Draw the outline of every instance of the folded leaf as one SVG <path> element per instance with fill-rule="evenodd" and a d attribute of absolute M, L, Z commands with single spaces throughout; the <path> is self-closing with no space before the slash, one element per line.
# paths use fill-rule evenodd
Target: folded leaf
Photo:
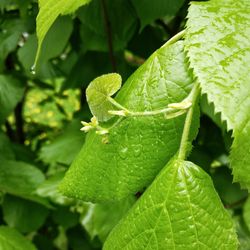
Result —
<path fill-rule="evenodd" d="M 114 200 L 121 199 L 129 194 L 134 194 L 149 185 L 159 171 L 176 152 L 178 150 L 184 122 L 185 115 L 167 121 L 162 114 L 157 116 L 137 117 L 128 117 L 111 129 L 108 138 L 109 143 L 105 144 L 102 141 L 102 137 L 92 132 L 87 136 L 84 146 L 66 174 L 61 184 L 60 189 L 65 195 L 90 201 L 95 201 Z M 126 82 L 117 96 L 115 100 L 130 110 L 135 111 L 155 110 L 167 107 L 168 103 L 174 103 L 182 101 L 188 94 L 193 84 L 192 74 L 188 71 L 188 66 L 185 60 L 185 55 L 183 51 L 183 41 L 169 46 L 164 46 L 155 52 Z M 192 130 L 193 137 L 197 130 L 197 121 Z"/>
<path fill-rule="evenodd" d="M 99 121 L 106 121 L 112 117 L 113 116 L 108 113 L 109 110 L 113 110 L 114 106 L 108 101 L 108 97 L 112 96 L 114 94 L 119 90 L 121 86 L 122 80 L 120 75 L 116 73 L 113 73 L 109 74 L 103 75 L 94 79 L 89 85 L 86 91 L 87 102 L 88 102 L 91 111 L 94 116 L 96 116 Z"/>
<path fill-rule="evenodd" d="M 140 199 L 129 212 L 125 218 L 121 220 L 111 233 L 104 246 L 104 250 L 126 250 L 135 250 L 146 249 L 157 250 L 174 249 L 179 250 L 188 249 L 192 250 L 197 249 L 219 249 L 230 250 L 237 249 L 237 239 L 233 223 L 229 215 L 224 209 L 222 204 L 213 186 L 211 179 L 202 169 L 190 162 L 177 160 L 172 160 L 162 171 Z"/>
<path fill-rule="evenodd" d="M 200 83 L 202 92 L 207 95 L 208 101 L 214 104 L 216 113 L 220 113 L 223 121 L 226 121 L 228 129 L 232 129 L 235 140 L 232 148 L 231 163 L 234 175 L 234 180 L 240 182 L 242 186 L 250 188 L 250 158 L 249 143 L 250 127 L 249 123 L 250 117 L 250 76 L 249 72 L 250 58 L 250 0 L 237 1 L 229 0 L 213 0 L 206 2 L 192 2 L 191 6 L 189 10 L 185 43 L 185 48 L 195 75 Z"/>

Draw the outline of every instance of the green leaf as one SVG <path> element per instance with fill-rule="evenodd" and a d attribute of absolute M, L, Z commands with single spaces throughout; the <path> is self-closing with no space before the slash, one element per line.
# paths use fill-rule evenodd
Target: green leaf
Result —
<path fill-rule="evenodd" d="M 159 171 L 178 150 L 185 117 L 181 116 L 167 121 L 162 114 L 158 116 L 136 117 L 128 117 L 111 129 L 108 137 L 109 143 L 106 144 L 102 143 L 102 137 L 93 133 L 89 134 L 83 147 L 63 179 L 60 189 L 65 195 L 90 201 L 97 201 L 121 199 L 125 197 L 129 194 L 134 194 L 146 187 L 150 184 Z M 179 42 L 170 46 L 164 46 L 154 53 L 127 81 L 116 97 L 116 101 L 132 111 L 137 111 L 154 110 L 164 108 L 170 103 L 182 101 L 188 94 L 191 90 L 193 81 L 192 74 L 189 72 L 183 51 L 183 43 Z M 192 129 L 192 135 L 195 136 L 197 129 L 197 123 Z M 196 112 L 196 122 L 198 117 Z"/>
<path fill-rule="evenodd" d="M 185 43 L 185 48 L 190 59 L 190 64 L 194 71 L 194 73 L 201 85 L 202 92 L 207 95 L 208 102 L 214 104 L 215 109 L 215 113 L 220 113 L 222 121 L 226 121 L 228 130 L 234 130 L 233 133 L 235 140 L 232 147 L 231 163 L 233 170 L 234 180 L 240 182 L 243 187 L 250 188 L 250 155 L 249 146 L 250 126 L 249 122 L 250 118 L 249 114 L 250 106 L 250 76 L 249 72 L 250 58 L 250 4 L 249 0 L 236 1 L 230 0 L 215 0 L 207 2 L 193 2 L 189 10 Z"/>
<path fill-rule="evenodd" d="M 97 236 L 103 243 L 110 232 L 119 221 L 128 211 L 135 202 L 136 200 L 135 196 L 129 196 L 129 197 L 120 201 L 116 202 L 111 202 L 99 204 L 95 204 L 89 203 L 89 208 L 86 214 L 85 213 L 80 223 L 82 224 L 92 240 Z"/>
<path fill-rule="evenodd" d="M 126 217 L 119 222 L 108 238 L 104 246 L 104 250 L 115 249 L 129 249 L 133 250 L 146 249 L 157 249 L 161 250 L 168 249 L 188 249 L 192 250 L 197 249 L 219 249 L 236 250 L 238 245 L 233 223 L 229 215 L 224 209 L 222 204 L 214 188 L 210 177 L 199 167 L 190 162 L 172 159 L 157 177 L 153 183 L 129 212 Z"/>
<path fill-rule="evenodd" d="M 37 24 L 37 28 L 38 46 L 37 52 L 35 60 L 35 64 L 37 63 L 40 53 L 40 49 L 41 51 L 43 41 L 48 31 L 59 15 L 66 15 L 71 13 L 75 11 L 81 6 L 89 3 L 92 0 L 60 0 L 56 1 L 52 0 L 39 0 L 39 12 L 36 20 Z"/>
<path fill-rule="evenodd" d="M 108 113 L 109 110 L 113 110 L 114 108 L 113 104 L 111 104 L 107 98 L 115 94 L 121 87 L 122 80 L 120 75 L 116 73 L 109 73 L 111 74 L 106 74 L 96 78 L 90 83 L 86 91 L 87 102 L 88 102 L 91 111 L 93 115 L 97 117 L 98 121 L 106 121 L 108 120 L 113 116 Z"/>
<path fill-rule="evenodd" d="M 40 56 L 36 66 L 36 77 L 43 76 L 48 73 L 49 77 L 48 78 L 54 77 L 54 75 L 51 76 L 50 67 L 51 66 L 47 64 L 49 60 L 58 56 L 62 53 L 66 46 L 73 29 L 73 23 L 71 17 L 59 17 L 55 22 L 47 34 L 43 42 L 43 47 L 42 45 Z M 23 47 L 18 50 L 18 57 L 23 66 L 29 75 L 31 74 L 30 70 L 34 62 L 36 54 L 37 46 L 37 39 L 34 33 L 28 37 L 28 38 Z"/>
<path fill-rule="evenodd" d="M 36 250 L 35 246 L 28 240 L 18 232 L 14 229 L 4 226 L 0 226 L 0 249 L 11 250 Z"/>
<path fill-rule="evenodd" d="M 238 215 L 233 217 L 235 224 L 235 229 L 236 227 L 239 243 L 239 249 L 237 250 L 250 250 L 250 235 L 249 231 L 246 227 L 243 220 L 242 221 L 242 217 Z"/>
<path fill-rule="evenodd" d="M 153 4 L 152 1 L 148 0 L 132 0 L 132 2 L 136 10 L 141 22 L 141 29 L 143 29 L 146 25 L 151 23 L 155 20 L 166 16 L 174 16 L 183 4 L 185 0 L 154 0 Z"/>
<path fill-rule="evenodd" d="M 62 172 L 58 172 L 58 173 L 50 177 L 40 184 L 35 191 L 37 195 L 38 195 L 41 197 L 48 198 L 53 202 L 60 205 L 67 205 L 72 203 L 72 199 L 69 199 L 69 198 L 62 195 L 58 192 L 58 186 L 64 175 L 64 173 Z"/>
<path fill-rule="evenodd" d="M 52 217 L 55 222 L 59 225 L 64 227 L 64 229 L 68 229 L 73 227 L 77 225 L 79 222 L 79 213 L 70 211 L 70 208 L 68 207 L 61 206 L 52 212 Z"/>
<path fill-rule="evenodd" d="M 9 139 L 4 133 L 0 132 L 0 159 L 3 158 L 9 160 L 13 160 L 15 159 L 15 155 L 12 148 L 11 147 L 11 143 Z"/>
<path fill-rule="evenodd" d="M 43 182 L 45 178 L 43 174 L 40 170 L 33 166 L 23 162 L 20 162 L 8 160 L 1 160 L 0 167 L 0 190 L 11 194 L 18 195 L 23 195 L 21 194 L 27 195 L 32 193 L 39 184 Z"/>
<path fill-rule="evenodd" d="M 63 129 L 63 133 L 56 138 L 51 143 L 47 145 L 45 144 L 43 145 L 39 154 L 39 158 L 44 162 L 53 165 L 60 163 L 64 164 L 69 165 L 71 164 L 73 160 L 80 150 L 84 142 L 85 137 L 83 133 L 80 132 L 80 121 L 76 120 L 70 122 L 72 123 L 64 130 Z"/>
<path fill-rule="evenodd" d="M 242 188 L 247 188 L 249 191 L 250 187 L 250 139 L 249 141 L 250 135 L 250 121 L 246 119 L 245 125 L 244 123 L 240 129 L 235 130 L 233 134 L 235 138 L 232 147 L 230 158 L 233 171 L 234 181 L 240 182 Z"/>
<path fill-rule="evenodd" d="M 0 75 L 0 108 L 1 106 L 0 113 L 0 124 L 4 122 L 7 117 L 13 110 L 17 104 L 22 99 L 24 92 L 24 86 L 16 79 L 10 76 L 4 75 Z"/>
<path fill-rule="evenodd" d="M 243 210 L 243 217 L 245 222 L 248 229 L 249 231 L 250 229 L 250 199 L 249 197 L 244 205 Z"/>
<path fill-rule="evenodd" d="M 48 214 L 48 209 L 41 205 L 30 201 L 19 198 L 14 196 L 7 195 L 4 197 L 4 201 L 2 205 L 3 211 L 3 217 L 8 226 L 16 228 L 19 232 L 26 233 L 30 232 L 35 231 L 41 227 L 45 221 L 46 218 Z"/>
<path fill-rule="evenodd" d="M 246 195 L 248 194 L 247 190 L 242 190 L 240 187 L 239 183 L 231 183 L 233 182 L 230 169 L 226 167 L 220 167 L 217 169 L 215 169 L 213 175 L 212 173 L 212 177 L 214 184 L 214 185 L 220 197 L 225 204 L 226 207 L 226 205 L 230 206 L 230 204 L 237 204 L 238 201 L 243 199 L 248 196 Z"/>
<path fill-rule="evenodd" d="M 1 25 L 0 42 L 0 71 L 8 54 L 16 49 L 19 41 L 21 37 L 22 32 L 27 32 L 27 28 L 24 21 L 19 19 L 6 19 Z"/>
<path fill-rule="evenodd" d="M 107 37 L 107 32 L 106 22 L 105 18 L 108 18 L 109 24 L 109 28 L 111 32 L 110 36 L 112 40 L 113 50 L 116 51 L 123 50 L 136 31 L 137 25 L 137 19 L 135 11 L 130 1 L 124 0 L 105 0 L 106 9 L 106 13 L 107 17 L 104 16 L 104 11 L 103 2 L 98 0 L 93 0 L 89 5 L 79 10 L 77 14 L 81 22 L 80 33 L 82 41 L 82 46 L 83 50 L 102 51 L 109 51 L 109 47 Z"/>

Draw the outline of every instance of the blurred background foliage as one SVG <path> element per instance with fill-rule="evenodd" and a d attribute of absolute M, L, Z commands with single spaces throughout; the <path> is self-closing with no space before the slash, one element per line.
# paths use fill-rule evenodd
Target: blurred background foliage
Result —
<path fill-rule="evenodd" d="M 185 20 L 189 1 L 181 0 L 156 0 L 152 2 L 148 0 L 93 0 L 89 5 L 81 7 L 76 13 L 58 18 L 49 31 L 42 46 L 41 54 L 35 73 L 32 69 L 37 48 L 37 40 L 35 32 L 35 22 L 38 11 L 37 1 L 29 0 L 0 0 L 0 172 L 0 195 L 1 199 L 0 218 L 0 245 L 8 249 L 10 239 L 23 245 L 24 249 L 68 249 L 77 250 L 100 249 L 110 231 L 141 194 L 137 194 L 117 203 L 93 204 L 67 198 L 58 193 L 57 187 L 65 172 L 84 143 L 84 133 L 80 132 L 80 120 L 88 120 L 91 116 L 85 98 L 85 90 L 88 83 L 94 78 L 104 73 L 117 72 L 123 77 L 123 82 L 144 62 L 146 58 L 166 41 L 185 27 Z M 238 184 L 232 184 L 232 177 L 228 162 L 228 154 L 232 142 L 230 134 L 225 131 L 225 124 L 220 123 L 220 117 L 213 115 L 213 108 L 203 96 L 200 104 L 202 109 L 201 128 L 190 157 L 192 161 L 203 167 L 211 176 L 222 201 L 229 212 L 233 215 L 241 244 L 241 249 L 250 249 L 250 202 L 246 190 L 241 190 Z"/>

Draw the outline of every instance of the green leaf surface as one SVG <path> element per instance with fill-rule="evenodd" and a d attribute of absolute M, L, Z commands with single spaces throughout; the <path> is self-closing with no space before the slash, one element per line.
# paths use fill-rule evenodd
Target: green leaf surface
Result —
<path fill-rule="evenodd" d="M 113 116 L 108 113 L 109 110 L 113 110 L 114 108 L 113 103 L 112 105 L 108 99 L 108 98 L 115 94 L 121 87 L 122 80 L 120 75 L 116 73 L 109 73 L 111 74 L 106 74 L 98 77 L 93 80 L 89 85 L 86 91 L 86 95 L 88 104 L 92 113 L 98 120 L 99 121 L 106 121 L 108 120 Z"/>
<path fill-rule="evenodd" d="M 24 86 L 16 79 L 10 76 L 4 75 L 0 75 L 0 108 L 1 106 L 0 113 L 0 124 L 4 122 L 7 117 L 13 110 L 17 104 L 22 99 L 24 91 Z"/>
<path fill-rule="evenodd" d="M 64 229 L 68 229 L 73 227 L 77 225 L 79 222 L 79 213 L 70 211 L 70 209 L 69 207 L 61 206 L 52 212 L 52 217 L 55 222 L 59 225 L 64 227 Z"/>
<path fill-rule="evenodd" d="M 249 149 L 250 145 L 248 140 L 250 133 L 249 115 L 250 105 L 250 76 L 249 72 L 250 58 L 250 0 L 237 1 L 229 0 L 213 0 L 208 2 L 193 2 L 189 10 L 185 43 L 185 48 L 188 54 L 190 60 L 190 64 L 194 71 L 194 74 L 198 79 L 201 85 L 202 92 L 207 95 L 208 102 L 213 103 L 215 108 L 215 112 L 220 114 L 222 120 L 227 122 L 227 129 L 234 130 L 233 135 L 235 139 L 232 148 L 231 163 L 233 170 L 234 180 L 240 182 L 243 187 L 250 188 L 250 153 Z"/>
<path fill-rule="evenodd" d="M 19 232 L 26 233 L 38 230 L 42 225 L 45 221 L 46 218 L 48 214 L 48 209 L 41 205 L 30 201 L 19 198 L 14 196 L 7 195 L 4 197 L 4 201 L 2 205 L 4 222 L 5 221 L 8 225 L 8 226 L 16 228 Z"/>
<path fill-rule="evenodd" d="M 1 160 L 0 167 L 0 190 L 11 194 L 18 195 L 23 195 L 21 194 L 27 195 L 31 194 L 39 184 L 43 182 L 45 178 L 43 174 L 40 170 L 33 166 L 26 163 L 22 162 L 7 160 Z"/>
<path fill-rule="evenodd" d="M 103 242 L 105 241 L 110 232 L 119 221 L 128 211 L 136 201 L 136 196 L 129 196 L 129 197 L 120 201 L 116 202 L 110 202 L 99 204 L 95 204 L 89 203 L 89 208 L 86 214 L 85 213 L 80 223 L 82 224 L 92 240 L 97 237 Z"/>
<path fill-rule="evenodd" d="M 250 139 L 249 141 L 250 135 L 250 120 L 246 120 L 246 122 L 244 123 L 240 129 L 235 130 L 233 134 L 235 138 L 232 145 L 231 155 L 230 156 L 231 164 L 233 171 L 234 181 L 240 182 L 241 186 L 244 188 L 250 189 Z"/>
<path fill-rule="evenodd" d="M 151 23 L 155 20 L 166 16 L 174 16 L 183 4 L 185 0 L 154 0 L 154 2 L 153 2 L 149 0 L 132 0 L 132 2 L 135 8 L 140 19 L 141 25 L 141 29 L 145 27 L 146 25 Z"/>
<path fill-rule="evenodd" d="M 80 33 L 82 41 L 82 46 L 83 50 L 102 51 L 109 51 L 109 46 L 107 36 L 107 25 L 106 21 L 108 20 L 109 24 L 108 24 L 112 41 L 113 49 L 115 51 L 123 50 L 136 31 L 138 20 L 135 11 L 130 1 L 124 0 L 105 0 L 105 15 L 104 10 L 103 1 L 93 0 L 90 4 L 79 10 L 77 14 L 81 22 Z"/>
<path fill-rule="evenodd" d="M 53 202 L 60 205 L 67 205 L 72 203 L 72 199 L 68 199 L 70 198 L 64 196 L 60 193 L 58 191 L 58 186 L 64 175 L 64 173 L 62 172 L 58 172 L 58 173 L 50 177 L 40 184 L 35 191 L 37 195 L 38 195 L 41 197 L 48 198 Z"/>
<path fill-rule="evenodd" d="M 1 22 L 1 29 L 2 29 L 0 33 L 0 71 L 3 66 L 4 62 L 4 61 L 9 53 L 13 51 L 17 48 L 19 40 L 21 39 L 21 36 L 22 32 L 27 32 L 27 28 L 25 27 L 25 23 L 23 20 L 13 19 L 8 19 L 6 18 L 2 24 Z"/>
<path fill-rule="evenodd" d="M 42 147 L 40 152 L 39 154 L 39 158 L 44 162 L 53 165 L 60 163 L 67 165 L 71 164 L 73 160 L 80 150 L 84 142 L 85 136 L 84 134 L 80 132 L 80 121 L 76 120 L 73 120 L 68 127 L 64 129 L 62 134 L 55 138 L 50 144 L 46 145 L 46 144 Z"/>
<path fill-rule="evenodd" d="M 0 158 L 3 158 L 9 160 L 13 160 L 15 159 L 15 155 L 11 146 L 11 143 L 9 139 L 4 133 L 0 132 Z"/>
<path fill-rule="evenodd" d="M 240 183 L 231 183 L 233 182 L 232 178 L 231 171 L 228 167 L 218 167 L 220 168 L 214 170 L 212 176 L 212 180 L 213 178 L 214 185 L 222 201 L 224 202 L 225 206 L 230 206 L 230 204 L 236 204 L 237 206 L 237 202 L 244 199 L 248 194 L 247 190 L 242 190 L 239 184 Z"/>
<path fill-rule="evenodd" d="M 173 249 L 179 250 L 188 249 L 207 249 L 236 250 L 238 245 L 233 223 L 229 215 L 224 209 L 222 204 L 214 188 L 210 177 L 199 167 L 190 162 L 172 159 L 157 177 L 153 183 L 129 212 L 127 216 L 121 220 L 111 233 L 104 246 L 105 250 L 119 250 L 124 249 L 128 250 L 147 249 L 158 250 Z"/>
<path fill-rule="evenodd" d="M 235 225 L 237 232 L 239 243 L 239 249 L 237 250 L 250 250 L 250 236 L 249 229 L 245 226 L 244 221 L 240 215 L 233 217 L 235 224 Z"/>
<path fill-rule="evenodd" d="M 62 53 L 66 46 L 73 29 L 73 20 L 69 17 L 59 17 L 55 22 L 47 34 L 43 42 L 43 45 L 41 49 L 41 53 L 37 62 L 36 69 L 36 77 L 47 75 L 50 75 L 46 78 L 54 77 L 54 75 L 51 76 L 50 68 L 48 64 L 49 60 L 58 56 Z M 18 57 L 23 66 L 29 75 L 32 73 L 30 71 L 35 59 L 37 47 L 37 39 L 34 33 L 28 37 L 28 38 L 23 47 L 18 50 Z"/>
<path fill-rule="evenodd" d="M 249 197 L 244 205 L 243 210 L 243 217 L 246 225 L 249 231 L 250 229 L 250 199 Z"/>
<path fill-rule="evenodd" d="M 90 201 L 98 201 L 120 199 L 124 198 L 129 194 L 134 194 L 146 187 L 150 184 L 158 172 L 175 153 L 178 150 L 185 117 L 181 116 L 167 121 L 162 114 L 157 116 L 137 117 L 128 117 L 111 129 L 108 137 L 109 143 L 106 144 L 102 143 L 102 137 L 93 132 L 88 135 L 85 143 L 79 154 L 74 161 L 61 184 L 60 189 L 65 195 Z M 164 46 L 155 52 L 126 82 L 116 98 L 117 101 L 127 108 L 133 111 L 137 111 L 154 110 L 164 108 L 170 103 L 182 101 L 188 94 L 192 86 L 193 79 L 187 65 L 183 51 L 183 43 L 179 42 L 170 46 Z M 194 135 L 197 130 L 197 124 L 191 129 Z"/>
<path fill-rule="evenodd" d="M 92 0 L 60 0 L 56 1 L 52 0 L 39 0 L 39 13 L 36 20 L 37 24 L 37 28 L 38 46 L 35 62 L 35 64 L 37 63 L 43 41 L 48 31 L 59 15 L 64 15 L 72 13 L 78 9 L 81 6 L 89 3 Z"/>
<path fill-rule="evenodd" d="M 35 246 L 28 240 L 16 230 L 5 226 L 0 226 L 0 249 L 7 250 L 36 250 Z"/>

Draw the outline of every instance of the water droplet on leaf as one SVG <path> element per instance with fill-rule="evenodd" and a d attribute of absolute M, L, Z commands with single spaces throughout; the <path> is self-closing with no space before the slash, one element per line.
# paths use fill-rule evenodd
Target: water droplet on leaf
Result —
<path fill-rule="evenodd" d="M 134 154 L 134 156 L 137 157 L 141 155 L 142 149 L 142 145 L 138 145 L 134 148 L 134 152 L 133 150 Z"/>
<path fill-rule="evenodd" d="M 122 159 L 125 159 L 127 157 L 127 153 L 128 149 L 127 147 L 121 147 L 119 151 L 119 154 Z"/>

